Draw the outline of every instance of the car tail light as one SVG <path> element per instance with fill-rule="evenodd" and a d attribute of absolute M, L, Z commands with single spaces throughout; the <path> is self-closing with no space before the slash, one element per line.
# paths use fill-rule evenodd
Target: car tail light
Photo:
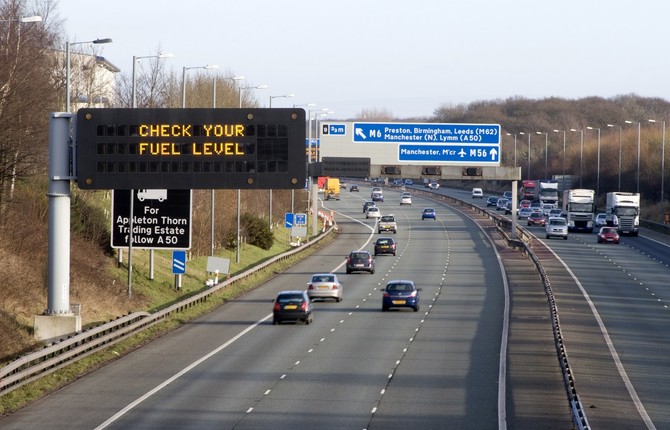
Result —
<path fill-rule="evenodd" d="M 308 290 L 313 290 L 314 288 L 315 287 L 311 284 L 308 285 Z"/>
<path fill-rule="evenodd" d="M 281 306 L 279 302 L 275 302 L 274 307 L 273 306 L 274 311 L 279 311 L 281 310 Z"/>
<path fill-rule="evenodd" d="M 331 289 L 336 290 L 337 290 L 337 284 L 333 284 L 331 288 Z"/>
<path fill-rule="evenodd" d="M 371 264 L 372 264 L 372 257 L 369 257 L 368 259 L 368 263 Z"/>
<path fill-rule="evenodd" d="M 306 311 L 307 307 L 307 303 L 304 301 L 303 301 L 300 306 L 300 308 L 302 311 Z"/>

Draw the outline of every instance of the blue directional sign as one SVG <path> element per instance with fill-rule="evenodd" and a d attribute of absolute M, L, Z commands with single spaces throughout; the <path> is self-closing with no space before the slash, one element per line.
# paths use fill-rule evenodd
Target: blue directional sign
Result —
<path fill-rule="evenodd" d="M 353 142 L 366 143 L 374 142 L 395 143 L 424 143 L 445 144 L 466 143 L 475 145 L 484 144 L 491 144 L 500 145 L 501 141 L 500 130 L 500 124 L 473 124 L 407 123 L 353 123 Z"/>
<path fill-rule="evenodd" d="M 323 124 L 322 130 L 322 134 L 328 135 L 341 136 L 345 135 L 346 133 L 346 124 L 335 124 L 332 123 L 328 124 Z"/>
<path fill-rule="evenodd" d="M 500 151 L 498 146 L 489 145 L 399 145 L 398 152 L 399 161 L 441 162 L 446 162 L 475 163 L 480 165 L 493 164 L 499 164 L 500 160 Z"/>
<path fill-rule="evenodd" d="M 305 213 L 297 213 L 296 215 L 295 213 L 294 222 L 295 226 L 302 226 L 307 224 L 307 217 Z"/>
<path fill-rule="evenodd" d="M 294 214 L 292 213 L 285 213 L 285 228 L 292 228 L 294 225 Z"/>
<path fill-rule="evenodd" d="M 182 250 L 174 250 L 173 253 L 172 262 L 173 260 L 172 271 L 173 274 L 184 274 L 186 270 L 186 252 Z"/>

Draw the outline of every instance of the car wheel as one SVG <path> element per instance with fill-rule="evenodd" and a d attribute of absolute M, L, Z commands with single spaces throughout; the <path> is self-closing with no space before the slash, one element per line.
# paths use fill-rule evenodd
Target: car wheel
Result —
<path fill-rule="evenodd" d="M 564 240 L 567 240 L 568 238 L 567 234 L 565 237 L 564 235 Z"/>
<path fill-rule="evenodd" d="M 336 299 L 336 303 L 337 301 L 338 303 L 342 301 L 343 299 L 343 297 L 337 297 Z"/>
<path fill-rule="evenodd" d="M 414 307 L 413 310 L 414 312 L 418 312 L 419 308 L 419 305 L 418 305 Z"/>
<path fill-rule="evenodd" d="M 351 274 L 351 270 L 347 269 L 346 272 L 346 274 Z"/>
<path fill-rule="evenodd" d="M 274 317 L 272 324 L 274 325 L 278 325 L 279 321 L 275 318 Z"/>
<path fill-rule="evenodd" d="M 308 317 L 304 320 L 306 325 L 309 325 L 312 321 L 311 322 L 311 317 Z"/>
<path fill-rule="evenodd" d="M 549 239 L 550 237 L 550 235 L 546 235 L 546 239 Z"/>
<path fill-rule="evenodd" d="M 384 306 L 382 306 L 382 312 L 384 312 L 388 311 L 388 307 Z"/>
<path fill-rule="evenodd" d="M 370 273 L 372 275 L 376 272 L 373 270 L 371 270 Z"/>

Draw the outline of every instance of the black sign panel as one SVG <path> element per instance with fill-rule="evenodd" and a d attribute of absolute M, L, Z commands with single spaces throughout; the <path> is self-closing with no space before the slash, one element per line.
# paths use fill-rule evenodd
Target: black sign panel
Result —
<path fill-rule="evenodd" d="M 317 176 L 345 177 L 356 178 L 364 178 L 370 176 L 370 158 L 358 157 L 322 157 L 322 168 L 321 173 Z"/>
<path fill-rule="evenodd" d="M 78 187 L 84 189 L 301 189 L 306 179 L 305 132 L 305 111 L 300 108 L 274 108 L 270 109 L 80 109 L 77 114 L 76 135 L 76 174 Z"/>
<path fill-rule="evenodd" d="M 191 249 L 191 224 L 192 194 L 189 190 L 143 189 L 133 190 L 133 247 L 140 249 Z M 113 190 L 112 222 L 111 226 L 112 236 L 112 247 L 117 248 L 128 247 L 130 238 L 130 190 Z"/>

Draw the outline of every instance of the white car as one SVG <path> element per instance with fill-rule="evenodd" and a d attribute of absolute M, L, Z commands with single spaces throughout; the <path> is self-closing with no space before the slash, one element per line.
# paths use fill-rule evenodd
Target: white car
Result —
<path fill-rule="evenodd" d="M 517 219 L 528 219 L 528 218 L 533 211 L 531 208 L 526 207 L 522 207 L 518 209 L 517 215 Z"/>
<path fill-rule="evenodd" d="M 400 205 L 412 205 L 412 199 L 410 194 L 408 193 L 403 193 L 400 198 Z"/>
<path fill-rule="evenodd" d="M 596 215 L 595 222 L 595 227 L 597 228 L 608 225 L 607 224 L 606 221 L 606 214 L 604 213 L 599 213 Z"/>
<path fill-rule="evenodd" d="M 381 216 L 381 212 L 379 208 L 375 206 L 371 206 L 373 207 L 369 207 L 366 213 L 366 218 L 380 218 Z"/>
<path fill-rule="evenodd" d="M 483 199 L 483 190 L 480 188 L 473 188 L 472 191 L 472 197 L 473 199 L 478 198 Z"/>
<path fill-rule="evenodd" d="M 568 237 L 568 228 L 566 219 L 561 217 L 550 217 L 545 225 L 546 237 L 548 239 L 555 236 L 557 237 L 561 237 L 566 241 Z"/>
<path fill-rule="evenodd" d="M 431 181 L 428 185 L 428 188 L 435 190 L 439 189 L 440 187 L 439 183 L 435 181 Z"/>
<path fill-rule="evenodd" d="M 343 288 L 336 274 L 332 273 L 318 273 L 313 275 L 307 285 L 307 294 L 310 299 L 318 298 L 322 299 L 331 298 L 338 302 L 342 301 L 343 297 Z"/>

